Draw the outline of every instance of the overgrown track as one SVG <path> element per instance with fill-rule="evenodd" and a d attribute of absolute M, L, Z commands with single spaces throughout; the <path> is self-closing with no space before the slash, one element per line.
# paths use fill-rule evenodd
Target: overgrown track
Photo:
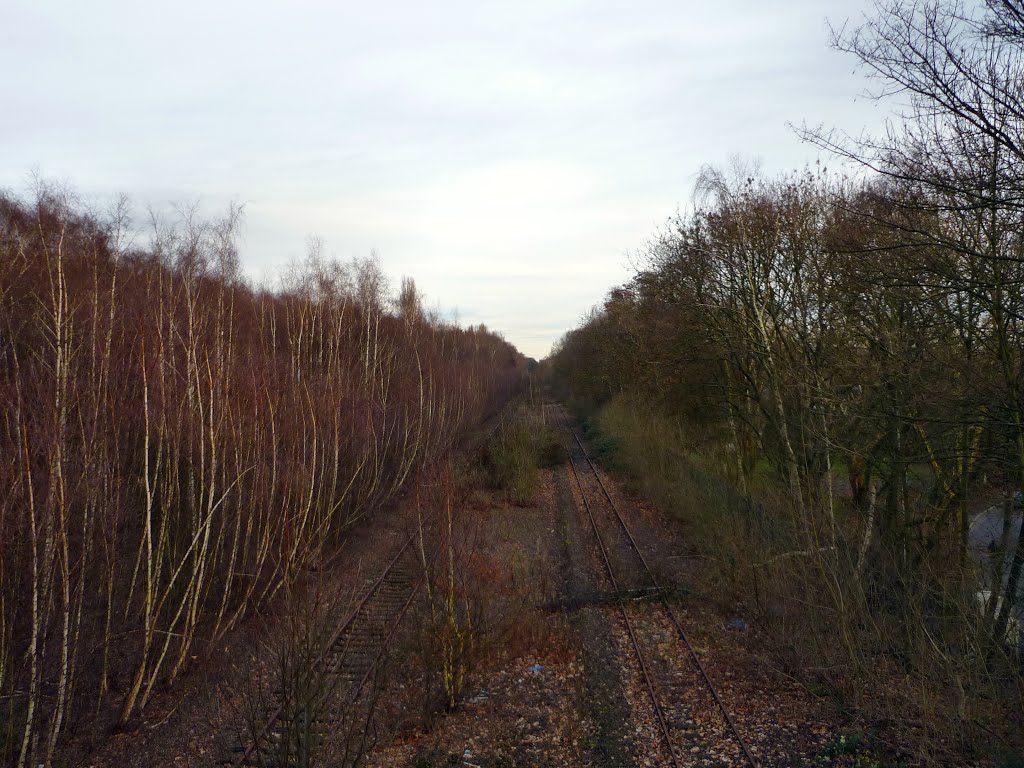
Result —
<path fill-rule="evenodd" d="M 422 531 L 418 530 L 409 537 L 346 617 L 332 632 L 320 653 L 309 666 L 311 675 L 321 677 L 316 689 L 331 691 L 330 706 L 308 708 L 285 700 L 285 693 L 279 688 L 273 693 L 276 702 L 248 733 L 243 743 L 236 742 L 230 753 L 217 763 L 231 768 L 306 765 L 301 755 L 311 747 L 340 734 L 346 738 L 341 750 L 345 754 L 354 746 L 350 742 L 365 741 L 372 710 L 373 684 L 394 637 L 426 579 L 420 546 Z M 361 703 L 367 710 L 360 719 Z M 354 748 L 357 753 L 361 746 L 358 742 Z"/>
<path fill-rule="evenodd" d="M 273 694 L 273 702 L 241 738 L 229 738 L 230 746 L 216 764 L 225 768 L 273 768 L 307 764 L 299 755 L 308 748 L 295 743 L 301 738 L 319 746 L 332 735 L 342 737 L 340 765 L 349 764 L 348 751 L 358 754 L 366 744 L 369 719 L 372 715 L 375 675 L 379 675 L 390 644 L 426 579 L 421 546 L 427 532 L 422 526 L 407 539 L 358 602 L 333 631 L 322 652 L 310 664 L 309 677 L 327 677 L 316 687 L 332 691 L 331 705 L 307 714 L 293 702 L 289 705 L 280 686 Z M 479 449 L 508 423 L 515 410 L 510 404 L 493 417 L 493 422 L 462 448 L 467 451 Z M 442 542 L 438 541 L 433 552 L 424 554 L 432 562 Z M 359 713 L 361 702 L 365 711 Z"/>
<path fill-rule="evenodd" d="M 574 441 L 569 448 L 570 467 L 597 542 L 605 570 L 615 594 L 648 590 L 658 597 L 659 604 L 692 662 L 701 682 L 708 690 L 747 762 L 754 768 L 759 768 L 737 726 L 684 630 L 678 617 L 673 609 L 628 526 L 608 491 L 596 467 L 586 451 L 567 414 L 560 404 L 555 405 Z M 638 633 L 624 602 L 620 600 L 618 606 L 663 736 L 674 766 L 681 766 L 677 745 L 679 738 L 653 679 L 651 666 Z"/>

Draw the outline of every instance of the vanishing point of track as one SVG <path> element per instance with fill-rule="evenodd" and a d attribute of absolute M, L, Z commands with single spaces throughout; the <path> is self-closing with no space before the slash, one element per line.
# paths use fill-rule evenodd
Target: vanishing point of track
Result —
<path fill-rule="evenodd" d="M 760 768 L 737 726 L 684 630 L 679 620 L 617 506 L 612 499 L 598 471 L 560 404 L 556 404 L 582 458 L 598 484 L 608 507 L 617 521 L 619 529 L 641 565 L 644 578 L 659 597 L 659 603 L 692 661 L 703 683 L 709 691 L 748 763 L 754 768 Z M 652 678 L 649 665 L 624 602 L 620 600 L 618 604 L 625 627 L 638 662 L 642 677 L 673 764 L 677 768 L 681 766 L 668 721 Z M 578 469 L 576 455 L 569 449 L 569 464 L 595 536 L 607 576 L 616 594 L 622 594 L 609 551 L 598 525 L 592 506 L 592 500 L 588 498 Z"/>

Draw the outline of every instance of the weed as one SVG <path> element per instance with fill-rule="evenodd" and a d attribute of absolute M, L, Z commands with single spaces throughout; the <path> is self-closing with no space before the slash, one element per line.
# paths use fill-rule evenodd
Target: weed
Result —
<path fill-rule="evenodd" d="M 566 452 L 560 433 L 555 427 L 547 426 L 535 433 L 535 450 L 538 467 L 547 468 L 556 466 L 564 462 L 566 457 Z"/>
<path fill-rule="evenodd" d="M 894 768 L 893 764 L 879 761 L 872 751 L 870 745 L 876 741 L 870 733 L 866 734 L 854 732 L 847 734 L 842 734 L 830 741 L 819 753 L 819 764 L 832 765 L 836 758 L 848 758 L 840 764 L 849 765 L 853 768 Z M 853 757 L 852 763 L 847 759 Z"/>
<path fill-rule="evenodd" d="M 531 502 L 536 484 L 539 468 L 553 466 L 564 460 L 565 450 L 557 430 L 549 426 L 540 427 L 523 421 L 515 421 L 489 441 L 485 449 L 484 464 L 492 487 L 505 491 L 510 501 L 518 506 L 526 506 Z"/>
<path fill-rule="evenodd" d="M 861 749 L 863 741 L 863 736 L 858 733 L 853 733 L 849 734 L 842 734 L 836 737 L 822 748 L 821 754 L 825 757 L 835 757 L 843 755 L 852 755 L 857 753 Z"/>
<path fill-rule="evenodd" d="M 823 684 L 814 682 L 809 682 L 805 687 L 810 694 L 818 698 L 823 698 L 831 694 L 831 689 L 827 686 Z"/>

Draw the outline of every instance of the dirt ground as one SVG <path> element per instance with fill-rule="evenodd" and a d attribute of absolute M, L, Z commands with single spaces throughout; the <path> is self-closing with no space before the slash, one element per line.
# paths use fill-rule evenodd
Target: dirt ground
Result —
<path fill-rule="evenodd" d="M 601 598 L 604 585 L 593 535 L 566 465 L 543 471 L 532 505 L 518 508 L 492 496 L 473 513 L 476 556 L 507 565 L 505 587 L 516 595 L 507 605 L 516 613 L 492 653 L 478 660 L 457 706 L 426 728 L 415 729 L 373 753 L 368 764 L 374 768 L 448 766 L 641 766 L 672 765 L 617 605 Z M 764 654 L 757 628 L 712 599 L 678 527 L 650 507 L 627 497 L 614 479 L 605 480 L 664 586 L 677 587 L 673 605 L 695 648 L 758 762 L 764 766 L 791 766 L 876 765 L 846 749 L 842 726 L 826 704 L 780 672 Z M 645 649 L 654 649 L 649 663 L 676 741 L 680 765 L 721 766 L 746 764 L 714 702 L 656 602 L 635 602 L 627 607 Z"/>

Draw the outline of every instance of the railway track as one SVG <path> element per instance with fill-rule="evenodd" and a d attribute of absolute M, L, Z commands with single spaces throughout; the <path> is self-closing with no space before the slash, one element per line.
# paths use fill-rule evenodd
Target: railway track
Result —
<path fill-rule="evenodd" d="M 393 638 L 426 580 L 421 543 L 426 532 L 421 528 L 406 539 L 399 550 L 334 630 L 323 648 L 307 666 L 309 670 L 306 685 L 317 690 L 312 700 L 299 701 L 278 687 L 264 711 L 253 719 L 248 732 L 232 740 L 215 764 L 221 768 L 287 768 L 309 766 L 309 752 L 331 741 L 333 764 L 344 766 L 353 763 L 369 744 L 373 702 L 372 692 Z M 466 450 L 484 444 L 508 422 L 514 410 L 511 406 L 503 409 L 489 427 Z M 443 542 L 439 541 L 426 555 L 432 563 Z"/>
<path fill-rule="evenodd" d="M 754 768 L 759 766 L 687 635 L 665 592 L 656 577 L 562 406 L 553 404 L 573 440 L 569 447 L 569 464 L 595 538 L 606 577 L 615 596 L 647 596 L 654 599 L 661 611 L 661 620 L 677 643 L 682 645 L 702 686 L 711 697 L 724 722 L 725 730 L 737 746 L 737 757 Z M 672 765 L 676 768 L 692 764 L 693 756 L 701 751 L 701 737 L 691 718 L 687 717 L 678 702 L 684 698 L 679 690 L 687 681 L 678 679 L 664 663 L 659 665 L 654 651 L 656 623 L 630 608 L 626 599 L 617 599 L 617 605 L 662 737 Z"/>
<path fill-rule="evenodd" d="M 425 581 L 426 575 L 422 564 L 421 531 L 417 530 L 405 542 L 312 658 L 302 663 L 302 679 L 283 688 L 279 686 L 261 715 L 254 716 L 248 732 L 234 742 L 216 764 L 225 768 L 288 768 L 310 765 L 309 754 L 329 742 L 339 765 L 346 765 L 368 745 L 373 711 L 373 690 L 392 641 Z"/>

